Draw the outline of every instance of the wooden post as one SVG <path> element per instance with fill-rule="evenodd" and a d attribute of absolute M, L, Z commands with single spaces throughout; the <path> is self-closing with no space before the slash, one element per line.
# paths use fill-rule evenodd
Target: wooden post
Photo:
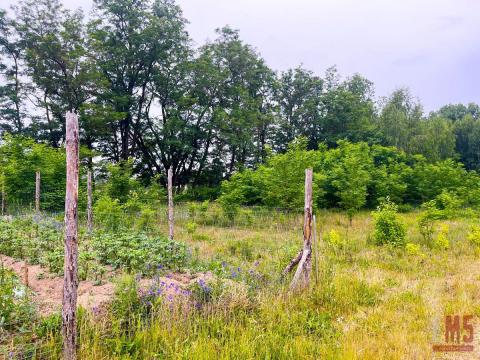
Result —
<path fill-rule="evenodd" d="M 4 216 L 5 214 L 6 195 L 5 192 L 5 175 L 3 172 L 2 177 L 2 191 L 1 208 L 1 215 Z"/>
<path fill-rule="evenodd" d="M 28 268 L 28 264 L 26 260 L 24 262 L 24 283 L 25 287 L 29 287 L 29 281 Z"/>
<path fill-rule="evenodd" d="M 310 282 L 312 251 L 312 227 L 313 205 L 312 190 L 313 170 L 309 168 L 305 170 L 305 200 L 304 215 L 303 238 L 303 248 L 297 255 L 288 265 L 283 272 L 284 276 L 289 272 L 298 264 L 298 266 L 290 285 L 291 290 L 307 287 Z"/>
<path fill-rule="evenodd" d="M 169 235 L 169 239 L 173 241 L 174 235 L 174 215 L 173 194 L 173 171 L 171 167 L 168 170 L 168 215 Z"/>
<path fill-rule="evenodd" d="M 40 171 L 36 171 L 36 175 L 35 192 L 35 211 L 38 212 L 40 211 L 40 186 L 41 178 Z"/>
<path fill-rule="evenodd" d="M 92 184 L 92 174 L 90 170 L 89 170 L 87 174 L 87 227 L 88 233 L 92 233 L 93 229 L 93 213 L 92 206 L 93 198 L 92 193 L 93 195 Z"/>
<path fill-rule="evenodd" d="M 79 163 L 79 135 L 78 118 L 76 114 L 72 112 L 67 112 L 66 117 L 66 186 L 65 209 L 65 245 L 64 268 L 64 280 L 62 318 L 62 328 L 64 340 L 64 360 L 76 360 L 76 337 L 77 333 L 76 326 L 77 291 L 78 285 L 77 269 L 78 253 L 78 214 L 77 210 L 78 202 L 78 185 Z"/>
<path fill-rule="evenodd" d="M 313 237 L 314 243 L 315 263 L 315 281 L 317 285 L 318 283 L 319 276 L 318 259 L 318 243 L 317 232 L 316 217 L 317 216 L 313 215 Z"/>

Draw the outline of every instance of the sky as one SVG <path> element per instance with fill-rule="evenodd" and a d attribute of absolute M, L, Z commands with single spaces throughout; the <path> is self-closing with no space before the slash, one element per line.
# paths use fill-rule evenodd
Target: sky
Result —
<path fill-rule="evenodd" d="M 189 22 L 187 29 L 197 46 L 202 45 L 207 39 L 214 40 L 216 28 L 227 25 L 240 30 L 240 35 L 243 40 L 256 48 L 272 69 L 280 71 L 300 65 L 322 76 L 328 67 L 335 65 L 342 76 L 347 77 L 359 73 L 374 82 L 376 97 L 386 96 L 398 87 L 408 87 L 424 106 L 426 113 L 449 103 L 480 102 L 480 15 L 480 1 L 472 0 L 177 0 Z M 88 13 L 92 5 L 92 0 L 63 0 L 65 6 L 73 9 L 80 6 Z M 7 7 L 16 2 L 12 0 L 0 0 L 1 7 Z"/>

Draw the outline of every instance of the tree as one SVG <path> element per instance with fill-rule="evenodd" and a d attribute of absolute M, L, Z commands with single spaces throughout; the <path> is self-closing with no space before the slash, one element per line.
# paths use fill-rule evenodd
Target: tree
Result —
<path fill-rule="evenodd" d="M 331 86 L 330 91 L 324 94 L 324 116 L 322 122 L 323 140 L 330 146 L 335 146 L 338 140 L 348 140 L 353 142 L 364 141 L 372 142 L 373 138 L 375 126 L 373 121 L 374 117 L 374 108 L 372 99 L 373 93 L 372 83 L 366 79 L 357 74 L 336 86 Z"/>
<path fill-rule="evenodd" d="M 23 0 L 16 9 L 18 15 L 14 25 L 21 39 L 23 55 L 26 66 L 26 75 L 32 80 L 34 89 L 33 93 L 39 106 L 44 109 L 46 124 L 39 118 L 34 118 L 30 131 L 36 134 L 36 138 L 48 140 L 53 146 L 57 146 L 64 139 L 65 127 L 65 111 L 78 111 L 82 104 L 89 98 L 92 88 L 96 86 L 96 78 L 90 70 L 90 65 L 86 58 L 85 41 L 86 36 L 83 21 L 83 15 L 80 11 L 72 12 L 65 10 L 58 0 Z"/>
<path fill-rule="evenodd" d="M 279 127 L 276 133 L 274 148 L 277 151 L 286 151 L 287 145 L 300 136 L 307 138 L 309 148 L 313 149 L 317 147 L 321 134 L 321 126 L 320 122 L 321 114 L 321 101 L 323 89 L 323 80 L 316 76 L 312 72 L 300 67 L 283 72 L 279 77 L 275 92 L 275 98 L 279 105 L 278 123 Z"/>
<path fill-rule="evenodd" d="M 0 86 L 0 129 L 15 134 L 21 134 L 24 129 L 24 120 L 25 112 L 24 103 L 22 99 L 25 95 L 24 86 L 20 79 L 21 75 L 21 52 L 19 39 L 15 35 L 12 20 L 8 18 L 5 11 L 0 9 L 0 54 L 3 58 L 0 62 L 0 71 L 2 77 L 6 83 Z"/>
<path fill-rule="evenodd" d="M 459 155 L 460 159 L 467 169 L 471 169 L 480 170 L 480 119 L 475 119 L 473 115 L 469 114 L 454 123 L 454 128 L 456 147 L 456 151 Z"/>
<path fill-rule="evenodd" d="M 369 155 L 369 149 L 367 143 L 351 144 L 344 141 L 340 141 L 338 150 L 335 155 L 339 158 L 334 165 L 329 175 L 331 178 L 331 183 L 335 189 L 335 194 L 339 200 L 339 205 L 346 210 L 351 223 L 353 215 L 366 204 L 367 196 L 367 187 L 371 179 L 370 170 L 372 166 L 371 158 Z"/>
<path fill-rule="evenodd" d="M 413 98 L 408 89 L 398 89 L 391 94 L 384 102 L 378 121 L 378 125 L 383 141 L 384 145 L 393 146 L 412 154 L 412 146 L 411 139 L 419 133 L 419 127 L 423 112 L 421 104 Z"/>
<path fill-rule="evenodd" d="M 450 120 L 438 117 L 433 117 L 420 122 L 418 132 L 410 141 L 410 152 L 412 153 L 424 155 L 428 160 L 434 162 L 455 157 L 455 136 L 453 126 Z"/>

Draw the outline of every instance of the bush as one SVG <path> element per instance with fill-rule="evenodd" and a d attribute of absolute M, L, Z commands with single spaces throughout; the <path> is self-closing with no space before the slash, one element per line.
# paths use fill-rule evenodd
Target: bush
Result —
<path fill-rule="evenodd" d="M 139 230 L 144 231 L 152 231 L 155 229 L 156 221 L 156 211 L 151 208 L 147 206 L 143 206 L 141 210 L 137 221 L 136 226 Z"/>
<path fill-rule="evenodd" d="M 185 266 L 188 259 L 188 253 L 186 245 L 160 237 L 153 238 L 143 234 L 132 233 L 110 234 L 98 234 L 93 238 L 92 243 L 93 248 L 101 262 L 106 265 L 110 265 L 115 268 L 119 268 L 123 267 L 129 271 L 135 271 L 145 273 L 153 273 L 158 267 L 163 268 L 176 270 Z"/>
<path fill-rule="evenodd" d="M 340 248 L 344 246 L 345 242 L 340 235 L 336 230 L 332 229 L 327 234 L 326 233 L 325 240 L 328 244 L 334 248 Z"/>
<path fill-rule="evenodd" d="M 476 247 L 476 249 L 480 249 L 480 226 L 478 226 L 474 225 L 473 227 L 472 225 L 471 231 L 467 236 L 468 239 L 472 245 Z"/>
<path fill-rule="evenodd" d="M 406 253 L 412 256 L 423 256 L 425 255 L 421 252 L 421 248 L 419 244 L 409 243 L 408 242 L 405 246 Z"/>
<path fill-rule="evenodd" d="M 433 200 L 422 204 L 422 209 L 424 210 L 418 219 L 418 224 L 420 233 L 424 239 L 425 243 L 431 244 L 433 240 L 434 226 L 435 221 L 440 219 L 444 219 L 445 215 L 443 211 L 438 209 L 436 206 L 436 202 Z"/>
<path fill-rule="evenodd" d="M 34 309 L 28 296 L 28 289 L 20 283 L 13 273 L 0 266 L 0 336 L 3 330 L 11 331 L 20 330 L 25 325 L 30 324 L 35 315 Z"/>
<path fill-rule="evenodd" d="M 193 234 L 195 233 L 197 228 L 197 224 L 194 222 L 188 222 L 185 227 L 188 234 Z"/>
<path fill-rule="evenodd" d="M 432 245 L 434 249 L 439 250 L 447 250 L 449 247 L 448 232 L 449 234 L 449 226 L 446 224 L 442 224 L 439 232 Z"/>
<path fill-rule="evenodd" d="M 398 209 L 396 205 L 387 198 L 387 200 L 381 204 L 373 214 L 375 222 L 375 228 L 374 237 L 378 245 L 385 245 L 385 244 L 404 247 L 405 245 L 406 230 L 404 225 L 399 221 L 397 213 L 398 213 Z"/>
<path fill-rule="evenodd" d="M 94 205 L 94 210 L 95 218 L 96 222 L 100 224 L 109 230 L 116 231 L 121 227 L 125 219 L 124 214 L 123 208 L 120 204 L 118 199 L 113 199 L 107 195 L 103 195 Z"/>
<path fill-rule="evenodd" d="M 458 213 L 462 206 L 462 201 L 457 195 L 445 190 L 435 198 L 435 202 L 436 208 L 444 212 L 444 217 L 453 217 Z"/>

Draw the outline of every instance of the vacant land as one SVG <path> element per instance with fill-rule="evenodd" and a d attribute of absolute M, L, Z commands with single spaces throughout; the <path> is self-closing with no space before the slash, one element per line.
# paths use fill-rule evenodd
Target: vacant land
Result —
<path fill-rule="evenodd" d="M 277 211 L 244 210 L 239 223 L 227 223 L 216 218 L 214 209 L 199 213 L 191 206 L 177 208 L 175 246 L 159 235 L 167 231 L 163 210 L 156 215 L 154 226 L 139 230 L 141 219 L 122 219 L 128 228 L 119 233 L 103 228 L 91 236 L 83 233 L 81 241 L 81 277 L 91 294 L 105 294 L 100 304 L 84 303 L 86 308 L 80 317 L 80 359 L 126 358 L 263 358 L 402 359 L 447 358 L 444 353 L 432 353 L 433 343 L 444 343 L 444 315 L 480 315 L 480 293 L 476 284 L 480 276 L 477 247 L 470 240 L 473 226 L 479 223 L 474 213 L 433 221 L 431 239 L 420 234 L 418 222 L 420 211 L 397 215 L 407 230 L 407 247 L 378 246 L 373 240 L 374 220 L 368 211 L 354 216 L 351 224 L 344 213 L 320 210 L 317 214 L 318 254 L 313 271 L 313 286 L 305 292 L 294 294 L 287 292 L 288 279 L 281 279 L 281 271 L 302 245 L 302 215 Z M 13 358 L 57 358 L 61 356 L 60 318 L 53 310 L 47 317 L 39 311 L 39 289 L 32 288 L 36 292 L 26 292 L 25 298 L 18 294 L 9 317 L 5 315 L 1 327 L 2 353 Z M 25 217 L 1 221 L 2 252 L 13 257 L 26 259 L 31 264 L 31 283 L 47 278 L 53 283 L 61 270 L 53 254 L 58 253 L 62 235 L 53 217 Z M 128 236 L 132 246 L 131 253 L 110 258 L 107 250 L 96 243 L 106 240 L 110 251 L 122 246 L 121 239 Z M 15 281 L 7 268 L 11 268 L 22 279 L 22 267 L 6 262 L 1 281 Z M 434 245 L 439 237 L 448 239 L 448 245 L 440 249 Z M 150 245 L 151 240 L 166 244 L 165 253 Z M 472 359 L 472 352 L 448 357 Z M 151 258 L 141 251 L 142 247 L 159 256 Z M 480 349 L 474 336 L 475 352 Z"/>

